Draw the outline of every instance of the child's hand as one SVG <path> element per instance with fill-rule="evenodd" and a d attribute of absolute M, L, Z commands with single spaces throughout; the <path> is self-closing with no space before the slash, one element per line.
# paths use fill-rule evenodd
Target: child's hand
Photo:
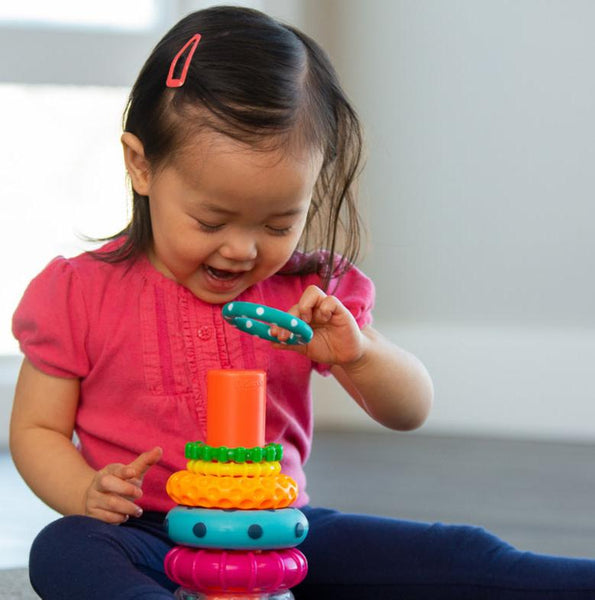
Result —
<path fill-rule="evenodd" d="M 307 288 L 297 304 L 291 308 L 288 312 L 304 320 L 312 327 L 314 335 L 311 341 L 305 345 L 275 345 L 280 348 L 293 350 L 303 354 L 315 361 L 321 363 L 343 365 L 353 363 L 361 358 L 364 352 L 365 339 L 360 330 L 354 317 L 344 305 L 334 296 L 325 294 L 319 287 L 311 285 Z M 289 339 L 289 332 L 276 326 L 271 326 L 271 334 L 278 338 L 281 343 Z"/>
<path fill-rule="evenodd" d="M 160 460 L 163 453 L 162 448 L 156 447 L 151 450 L 141 454 L 133 461 L 127 465 L 117 463 L 109 464 L 97 472 L 85 494 L 84 503 L 85 514 L 109 523 L 117 524 L 127 521 L 130 516 L 140 517 L 143 510 L 134 503 L 142 496 L 142 481 L 146 471 Z"/>

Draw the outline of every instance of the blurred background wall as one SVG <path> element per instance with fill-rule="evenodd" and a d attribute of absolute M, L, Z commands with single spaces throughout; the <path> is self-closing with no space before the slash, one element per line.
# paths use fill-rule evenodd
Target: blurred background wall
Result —
<path fill-rule="evenodd" d="M 371 246 L 365 266 L 378 285 L 377 325 L 396 342 L 418 353 L 432 373 L 436 388 L 436 407 L 426 429 L 439 431 L 593 439 L 595 431 L 595 387 L 592 376 L 595 363 L 594 307 L 595 219 L 595 78 L 591 75 L 595 44 L 590 28 L 595 19 L 595 4 L 588 1 L 427 0 L 359 2 L 353 0 L 328 2 L 317 32 L 328 45 L 368 130 L 369 156 L 363 193 L 369 216 Z M 337 404 L 324 415 L 330 421 L 347 408 Z"/>
<path fill-rule="evenodd" d="M 594 82 L 593 74 L 595 3 L 585 0 L 257 0 L 244 3 L 300 26 L 328 50 L 367 130 L 368 160 L 362 184 L 362 204 L 369 226 L 369 243 L 362 266 L 377 285 L 376 326 L 392 340 L 417 354 L 432 372 L 436 390 L 435 409 L 424 430 L 428 432 L 583 440 L 595 440 L 595 327 L 593 266 L 595 253 Z M 0 420 L 7 423 L 18 360 L 16 346 L 10 338 L 9 318 L 28 280 L 59 252 L 70 254 L 85 247 L 76 234 L 109 235 L 126 221 L 126 195 L 118 141 L 119 121 L 129 87 L 153 44 L 181 15 L 214 2 L 155 0 L 156 17 L 144 28 L 50 26 L 7 19 L 0 26 L 0 124 L 4 132 L 4 148 L 0 153 L 0 251 L 6 276 L 0 298 Z M 331 380 L 315 380 L 315 402 L 319 426 L 361 428 L 375 427 Z M 41 133 L 50 121 L 52 136 Z"/>

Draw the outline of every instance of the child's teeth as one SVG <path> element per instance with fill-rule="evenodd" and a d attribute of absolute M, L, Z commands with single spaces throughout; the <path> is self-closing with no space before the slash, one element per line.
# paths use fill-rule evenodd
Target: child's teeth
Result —
<path fill-rule="evenodd" d="M 235 274 L 230 272 L 221 270 L 211 267 L 209 267 L 209 270 L 213 276 L 217 278 L 222 279 L 232 278 Z"/>

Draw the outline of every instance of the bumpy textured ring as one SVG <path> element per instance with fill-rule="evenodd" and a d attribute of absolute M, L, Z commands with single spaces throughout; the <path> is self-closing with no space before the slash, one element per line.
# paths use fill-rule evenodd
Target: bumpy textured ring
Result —
<path fill-rule="evenodd" d="M 281 470 L 281 463 L 277 461 L 276 462 L 244 463 L 226 462 L 226 463 L 195 460 L 190 460 L 187 464 L 187 470 L 196 474 L 217 476 L 244 477 L 264 477 L 278 474 Z"/>
<path fill-rule="evenodd" d="M 228 509 L 233 508 L 249 510 L 254 509 L 272 509 L 285 508 L 295 501 L 297 497 L 297 483 L 290 477 L 282 473 L 266 477 L 221 477 L 209 475 L 198 475 L 186 470 L 173 473 L 169 478 L 166 484 L 166 491 L 170 498 L 177 504 L 188 506 L 198 506 L 206 508 L 217 508 Z"/>
<path fill-rule="evenodd" d="M 281 444 L 275 443 L 270 443 L 263 447 L 258 446 L 250 448 L 239 447 L 231 448 L 224 446 L 214 447 L 206 444 L 200 441 L 186 443 L 185 450 L 185 457 L 190 460 L 198 460 L 224 462 L 234 462 L 238 463 L 251 462 L 261 462 L 265 461 L 270 462 L 282 460 L 283 452 Z"/>
<path fill-rule="evenodd" d="M 287 589 L 295 586 L 303 580 L 307 573 L 307 559 L 297 548 L 263 551 L 231 551 L 207 549 L 194 549 L 176 545 L 167 554 L 164 561 L 165 571 L 169 578 L 184 587 L 206 594 L 213 594 L 229 592 L 240 593 L 274 592 L 280 589 Z"/>
<path fill-rule="evenodd" d="M 222 314 L 225 320 L 242 331 L 272 342 L 280 342 L 277 338 L 271 335 L 269 325 L 273 324 L 290 331 L 291 335 L 285 344 L 295 345 L 309 343 L 313 336 L 312 328 L 304 321 L 286 312 L 256 303 L 234 301 L 223 306 Z"/>
<path fill-rule="evenodd" d="M 308 532 L 308 522 L 304 514 L 296 508 L 288 508 L 277 510 L 223 510 L 178 506 L 169 511 L 165 520 L 165 526 L 168 536 L 177 544 L 193 547 L 238 550 L 268 550 L 295 547 L 304 540 Z"/>

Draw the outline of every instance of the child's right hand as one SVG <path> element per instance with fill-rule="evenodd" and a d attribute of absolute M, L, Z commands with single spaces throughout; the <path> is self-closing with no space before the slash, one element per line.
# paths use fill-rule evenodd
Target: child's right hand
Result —
<path fill-rule="evenodd" d="M 116 463 L 112 463 L 97 471 L 84 495 L 84 514 L 101 520 L 108 523 L 119 524 L 127 521 L 130 516 L 138 517 L 142 516 L 142 509 L 134 503 L 142 496 L 142 481 L 147 470 L 161 459 L 163 452 L 161 448 L 157 447 L 141 454 L 133 461 L 127 465 Z"/>

